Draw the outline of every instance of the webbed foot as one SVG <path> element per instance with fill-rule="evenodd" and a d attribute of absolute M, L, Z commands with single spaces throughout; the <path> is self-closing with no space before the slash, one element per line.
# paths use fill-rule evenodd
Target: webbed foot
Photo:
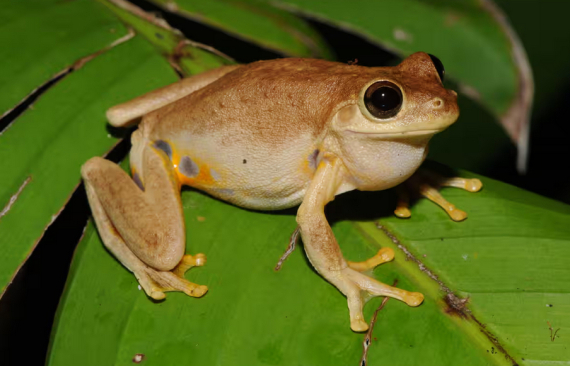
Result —
<path fill-rule="evenodd" d="M 196 266 L 203 266 L 206 262 L 206 256 L 200 253 L 194 256 L 190 255 L 185 255 L 177 266 L 171 271 L 160 271 L 147 267 L 142 271 L 133 271 L 141 286 L 150 297 L 156 300 L 161 300 L 165 298 L 165 292 L 174 291 L 178 291 L 183 292 L 189 296 L 194 297 L 202 297 L 208 290 L 207 286 L 195 284 L 185 279 L 184 275 L 187 270 Z"/>

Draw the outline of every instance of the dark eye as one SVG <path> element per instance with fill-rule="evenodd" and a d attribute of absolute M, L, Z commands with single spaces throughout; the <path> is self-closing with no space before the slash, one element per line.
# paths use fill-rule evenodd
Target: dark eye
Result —
<path fill-rule="evenodd" d="M 431 54 L 428 54 L 432 61 L 437 71 L 439 76 L 442 83 L 444 82 L 445 70 L 443 65 L 441 61 L 435 56 Z"/>
<path fill-rule="evenodd" d="M 380 81 L 371 85 L 366 91 L 364 97 L 364 103 L 367 109 L 374 117 L 382 119 L 387 119 L 396 115 L 399 111 L 402 105 L 402 94 L 398 86 L 388 81 Z"/>

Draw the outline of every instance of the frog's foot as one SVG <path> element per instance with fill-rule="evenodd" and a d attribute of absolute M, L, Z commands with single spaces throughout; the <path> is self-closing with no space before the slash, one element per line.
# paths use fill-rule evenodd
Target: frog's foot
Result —
<path fill-rule="evenodd" d="M 439 192 L 439 187 L 451 187 L 460 188 L 470 192 L 478 192 L 482 187 L 482 182 L 478 179 L 472 179 L 456 177 L 447 178 L 432 172 L 420 171 L 412 176 L 405 184 L 412 190 L 427 198 L 444 209 L 451 219 L 455 221 L 461 221 L 467 218 L 467 213 L 459 209 L 454 205 L 445 199 Z M 398 187 L 397 191 L 398 199 L 398 203 L 394 212 L 396 216 L 403 218 L 407 218 L 411 216 L 409 208 L 409 197 L 404 188 Z"/>
<path fill-rule="evenodd" d="M 424 298 L 422 294 L 415 292 L 410 292 L 393 287 L 382 283 L 362 273 L 360 273 L 374 268 L 379 265 L 390 261 L 394 259 L 394 251 L 390 248 L 382 248 L 374 257 L 362 262 L 355 262 L 347 261 L 348 267 L 340 271 L 340 275 L 336 276 L 337 282 L 336 284 L 347 297 L 350 316 L 351 330 L 358 332 L 362 332 L 368 330 L 368 325 L 364 319 L 362 312 L 362 308 L 365 302 L 373 297 L 380 296 L 386 296 L 393 297 L 402 301 L 411 306 L 417 306 L 421 304 Z"/>
<path fill-rule="evenodd" d="M 171 271 L 159 271 L 146 266 L 143 271 L 133 271 L 141 286 L 148 296 L 156 300 L 161 300 L 165 298 L 165 292 L 174 291 L 178 291 L 183 292 L 189 296 L 194 297 L 202 297 L 208 290 L 207 286 L 195 284 L 189 281 L 184 278 L 184 273 L 189 269 L 196 266 L 201 266 L 205 264 L 206 258 L 204 254 L 198 254 L 194 256 L 185 255 L 177 266 Z"/>
<path fill-rule="evenodd" d="M 180 262 L 172 271 L 173 273 L 181 278 L 184 278 L 184 274 L 192 267 L 202 266 L 206 264 L 206 257 L 203 253 L 199 253 L 194 256 L 190 255 L 185 255 Z"/>
<path fill-rule="evenodd" d="M 388 296 L 402 301 L 411 306 L 419 306 L 423 301 L 424 297 L 421 293 L 415 292 L 410 292 L 394 287 L 385 284 L 363 274 L 349 266 L 338 273 L 334 282 L 332 281 L 347 297 L 350 316 L 351 329 L 356 332 L 365 332 L 369 327 L 364 318 L 362 311 L 364 303 L 373 297 L 382 296 Z"/>

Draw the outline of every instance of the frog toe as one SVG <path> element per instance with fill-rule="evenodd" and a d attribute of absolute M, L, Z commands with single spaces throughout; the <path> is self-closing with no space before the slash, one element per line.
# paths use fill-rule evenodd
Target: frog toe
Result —
<path fill-rule="evenodd" d="M 374 268 L 379 265 L 394 260 L 394 253 L 393 249 L 387 247 L 379 250 L 377 254 L 369 259 L 365 261 L 361 262 L 355 262 L 347 261 L 349 267 L 359 272 L 363 272 Z"/>
<path fill-rule="evenodd" d="M 147 266 L 139 268 L 134 272 L 142 288 L 148 296 L 155 300 L 163 300 L 166 296 L 165 292 L 176 291 L 183 292 L 187 295 L 193 297 L 201 297 L 207 293 L 208 287 L 203 285 L 199 285 L 189 281 L 184 278 L 184 273 L 190 268 L 204 265 L 206 261 L 205 255 L 201 254 L 195 255 L 185 255 L 177 266 L 171 271 L 160 271 Z"/>
<path fill-rule="evenodd" d="M 405 184 L 409 190 L 414 191 L 438 205 L 445 211 L 452 220 L 457 222 L 465 220 L 468 217 L 466 212 L 457 208 L 456 206 L 445 199 L 438 190 L 442 187 L 450 187 L 459 188 L 471 192 L 477 192 L 481 190 L 483 185 L 479 179 L 473 178 L 449 177 L 444 177 L 431 171 L 421 170 L 413 175 Z M 407 218 L 411 216 L 409 208 L 409 200 L 407 191 L 401 185 L 396 192 L 398 196 L 398 202 L 397 207 L 394 212 L 399 218 Z"/>
<path fill-rule="evenodd" d="M 166 271 L 158 271 L 150 269 L 148 272 L 153 283 L 150 291 L 146 291 L 152 299 L 160 300 L 165 298 L 164 292 L 178 291 L 183 292 L 187 295 L 193 297 L 202 297 L 208 291 L 208 287 L 203 285 L 199 285 L 189 281 L 179 276 L 172 272 Z"/>
<path fill-rule="evenodd" d="M 205 265 L 207 260 L 205 254 L 199 253 L 195 255 L 184 255 L 180 262 L 172 271 L 176 275 L 184 279 L 184 274 L 191 268 Z"/>

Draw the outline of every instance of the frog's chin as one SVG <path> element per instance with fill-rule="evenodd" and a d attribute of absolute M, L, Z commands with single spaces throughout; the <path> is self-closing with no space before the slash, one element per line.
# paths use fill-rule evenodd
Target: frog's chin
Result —
<path fill-rule="evenodd" d="M 424 136 L 428 136 L 433 135 L 442 131 L 444 129 L 427 129 L 408 131 L 401 131 L 397 132 L 391 131 L 382 132 L 374 131 L 368 131 L 364 130 L 358 131 L 347 129 L 346 132 L 358 134 L 368 135 L 372 137 L 376 137 L 384 139 L 393 138 L 402 138 Z"/>

